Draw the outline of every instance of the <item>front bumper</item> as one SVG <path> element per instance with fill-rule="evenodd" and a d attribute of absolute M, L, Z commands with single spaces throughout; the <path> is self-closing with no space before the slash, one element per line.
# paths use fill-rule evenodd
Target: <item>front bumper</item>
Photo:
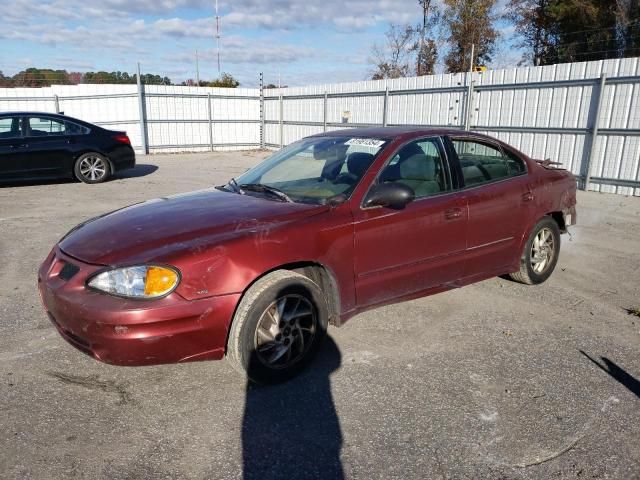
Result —
<path fill-rule="evenodd" d="M 56 246 L 41 266 L 38 275 L 38 285 L 43 305 L 50 319 L 64 339 L 80 350 L 103 362 L 118 365 L 147 365 L 223 358 L 228 330 L 240 293 L 190 301 L 186 300 L 175 292 L 164 298 L 156 300 L 128 300 L 89 290 L 85 286 L 86 279 L 93 273 L 103 267 L 84 263 L 67 255 Z"/>

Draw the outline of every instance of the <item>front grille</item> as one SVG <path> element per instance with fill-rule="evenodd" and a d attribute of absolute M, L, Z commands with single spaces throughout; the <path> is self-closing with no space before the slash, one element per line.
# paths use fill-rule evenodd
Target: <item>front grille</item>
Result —
<path fill-rule="evenodd" d="M 66 261 L 63 267 L 58 274 L 58 277 L 66 281 L 70 280 L 77 272 L 78 274 L 79 268 L 77 266 L 67 262 Z"/>

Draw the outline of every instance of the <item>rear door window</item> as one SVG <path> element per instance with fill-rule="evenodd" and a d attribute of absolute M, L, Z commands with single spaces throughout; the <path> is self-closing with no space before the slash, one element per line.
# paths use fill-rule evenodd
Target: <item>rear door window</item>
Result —
<path fill-rule="evenodd" d="M 508 160 L 503 154 L 502 150 L 499 146 L 488 143 L 470 139 L 452 139 L 452 143 L 460 162 L 461 169 L 464 180 L 465 186 L 471 186 L 498 181 L 512 176 Z"/>
<path fill-rule="evenodd" d="M 53 136 L 78 135 L 89 133 L 89 129 L 80 125 L 70 122 L 47 117 L 29 117 L 28 122 L 28 136 L 32 137 Z"/>

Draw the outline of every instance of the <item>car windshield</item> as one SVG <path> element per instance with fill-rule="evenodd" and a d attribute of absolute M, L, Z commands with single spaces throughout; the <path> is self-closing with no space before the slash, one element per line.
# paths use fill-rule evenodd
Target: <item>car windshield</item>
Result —
<path fill-rule="evenodd" d="M 364 174 L 387 143 L 387 139 L 348 137 L 312 137 L 294 143 L 277 152 L 227 185 L 228 190 L 240 193 L 264 196 L 275 200 L 308 203 L 325 204 L 332 199 L 347 200 Z"/>

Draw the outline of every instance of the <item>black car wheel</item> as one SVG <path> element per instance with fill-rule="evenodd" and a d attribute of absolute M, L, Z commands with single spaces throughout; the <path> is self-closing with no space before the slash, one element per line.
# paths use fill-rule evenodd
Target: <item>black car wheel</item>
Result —
<path fill-rule="evenodd" d="M 279 270 L 267 274 L 250 287 L 244 295 L 236 311 L 230 331 L 227 349 L 227 358 L 234 367 L 254 382 L 262 384 L 270 384 L 285 381 L 299 373 L 314 357 L 326 335 L 329 314 L 325 298 L 319 286 L 307 277 L 291 271 Z"/>
<path fill-rule="evenodd" d="M 92 184 L 103 182 L 110 176 L 110 165 L 108 160 L 103 155 L 93 152 L 82 154 L 75 162 L 74 171 L 76 178 L 85 183 Z"/>

